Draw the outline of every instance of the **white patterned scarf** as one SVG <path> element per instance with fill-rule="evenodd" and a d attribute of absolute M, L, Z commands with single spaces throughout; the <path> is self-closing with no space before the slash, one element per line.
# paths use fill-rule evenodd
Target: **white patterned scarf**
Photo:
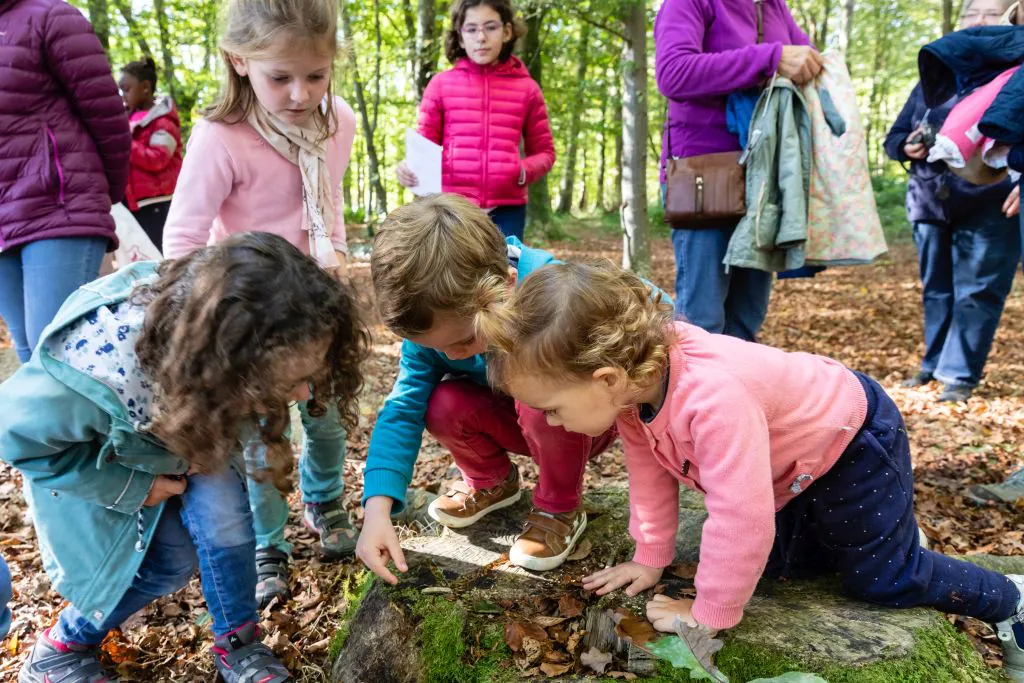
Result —
<path fill-rule="evenodd" d="M 248 118 L 249 124 L 283 157 L 297 166 L 301 174 L 303 193 L 303 230 L 308 231 L 310 255 L 325 269 L 337 268 L 339 264 L 331 238 L 335 218 L 329 174 L 326 159 L 326 146 L 324 141 L 318 142 L 319 133 L 312 116 L 304 127 L 288 123 L 270 113 L 257 102 Z"/>

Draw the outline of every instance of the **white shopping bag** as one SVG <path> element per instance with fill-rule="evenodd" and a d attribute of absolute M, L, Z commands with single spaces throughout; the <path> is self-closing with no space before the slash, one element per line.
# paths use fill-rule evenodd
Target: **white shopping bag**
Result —
<path fill-rule="evenodd" d="M 117 238 L 120 243 L 113 255 L 117 268 L 121 268 L 132 262 L 154 260 L 159 261 L 163 258 L 161 253 L 148 237 L 138 222 L 128 209 L 121 202 L 113 205 L 111 213 L 115 221 Z"/>

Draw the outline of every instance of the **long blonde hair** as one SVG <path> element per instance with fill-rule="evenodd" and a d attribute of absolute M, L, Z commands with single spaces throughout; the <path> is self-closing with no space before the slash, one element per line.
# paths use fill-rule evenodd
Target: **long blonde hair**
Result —
<path fill-rule="evenodd" d="M 320 46 L 333 57 L 337 51 L 337 8 L 335 0 L 230 0 L 227 10 L 219 45 L 226 72 L 218 100 L 203 112 L 208 121 L 233 124 L 246 120 L 256 104 L 256 97 L 248 78 L 239 75 L 231 64 L 230 55 L 246 59 L 266 57 L 271 46 L 284 35 L 297 44 Z M 322 139 L 330 137 L 336 124 L 333 109 L 333 85 L 329 83 L 326 99 L 326 107 L 316 109 L 313 115 Z"/>
<path fill-rule="evenodd" d="M 488 362 L 489 377 L 497 387 L 506 387 L 518 375 L 538 375 L 550 379 L 578 380 L 591 377 L 594 371 L 604 367 L 620 368 L 635 386 L 648 386 L 664 373 L 668 365 L 668 350 L 673 338 L 671 327 L 672 309 L 664 300 L 662 294 L 633 274 L 605 260 L 589 263 L 566 263 L 547 265 L 533 272 L 513 291 L 498 278 L 492 279 L 489 287 L 481 287 L 475 331 L 491 346 Z"/>

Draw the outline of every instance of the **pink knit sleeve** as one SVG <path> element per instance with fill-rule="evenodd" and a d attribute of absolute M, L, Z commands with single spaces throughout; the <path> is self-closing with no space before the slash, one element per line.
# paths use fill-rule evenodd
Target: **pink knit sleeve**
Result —
<path fill-rule="evenodd" d="M 200 120 L 193 127 L 165 225 L 163 239 L 163 256 L 170 259 L 179 258 L 208 245 L 213 225 L 224 202 L 231 193 L 235 177 L 234 167 L 230 154 L 218 134 L 217 127 L 223 125 Z"/>
<path fill-rule="evenodd" d="M 695 384 L 676 421 L 687 421 L 693 441 L 701 486 L 706 492 L 705 501 L 709 516 L 703 527 L 699 563 L 695 579 L 697 595 L 692 614 L 698 622 L 714 629 L 730 628 L 738 623 L 764 569 L 774 541 L 774 498 L 767 419 L 762 406 L 738 379 L 727 376 Z"/>
<path fill-rule="evenodd" d="M 639 434 L 635 417 L 624 417 L 618 421 L 620 435 L 622 440 L 629 480 L 630 513 L 629 530 L 636 543 L 633 561 L 651 567 L 664 567 L 670 564 L 674 558 L 676 533 L 678 522 L 678 480 L 656 460 L 647 441 Z"/>

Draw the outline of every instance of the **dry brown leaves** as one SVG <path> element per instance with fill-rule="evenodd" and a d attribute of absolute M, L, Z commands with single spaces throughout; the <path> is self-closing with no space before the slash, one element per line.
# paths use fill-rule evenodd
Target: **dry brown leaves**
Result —
<path fill-rule="evenodd" d="M 920 292 L 912 246 L 896 245 L 892 260 L 869 267 L 832 269 L 813 279 L 777 283 L 762 341 L 781 348 L 825 354 L 879 379 L 903 410 L 913 447 L 918 518 L 937 551 L 952 553 L 985 552 L 1008 555 L 1024 554 L 1024 510 L 1002 505 L 971 507 L 959 495 L 967 484 L 1000 481 L 1021 463 L 1024 432 L 1024 290 L 1018 282 L 1007 304 L 982 385 L 967 406 L 937 406 L 935 387 L 908 391 L 897 384 L 915 370 L 921 351 Z M 126 681 L 190 681 L 211 679 L 209 616 L 195 580 L 186 589 L 147 608 L 109 638 L 104 650 Z M 295 523 L 287 532 L 296 547 L 292 580 L 294 598 L 282 610 L 264 615 L 263 626 L 267 640 L 291 666 L 299 681 L 324 681 L 328 641 L 344 608 L 343 585 L 355 568 L 351 563 L 323 564 L 318 560 L 314 540 Z M 20 477 L 0 463 L 0 547 L 14 574 L 14 624 L 0 660 L 0 680 L 12 680 L 39 632 L 51 624 L 64 603 L 49 587 L 20 492 Z M 512 638 L 519 646 L 516 662 L 530 674 L 549 678 L 586 668 L 598 670 L 605 654 L 580 652 L 583 601 L 565 594 L 547 606 L 515 617 Z M 397 368 L 399 341 L 380 326 L 373 325 L 375 347 L 368 362 L 359 426 L 351 435 L 345 471 L 346 505 L 358 520 L 366 449 L 377 409 L 393 383 Z M 456 476 L 449 455 L 428 436 L 416 468 L 413 484 L 437 490 L 443 481 Z M 621 452 L 617 446 L 595 459 L 586 472 L 586 486 L 626 481 Z M 611 240 L 584 240 L 554 249 L 559 255 L 620 258 L 619 244 Z M 675 275 L 670 243 L 663 239 L 654 244 L 653 280 L 669 292 Z M 956 620 L 994 663 L 998 659 L 985 629 L 971 620 Z M 360 291 L 370 291 L 365 264 L 355 264 L 352 270 Z M 536 469 L 527 458 L 517 460 L 526 481 L 536 482 Z M 618 623 L 625 636 L 640 637 L 633 620 Z M 690 579 L 692 567 L 675 567 L 671 574 Z M 291 496 L 294 519 L 299 520 L 300 500 Z"/>

